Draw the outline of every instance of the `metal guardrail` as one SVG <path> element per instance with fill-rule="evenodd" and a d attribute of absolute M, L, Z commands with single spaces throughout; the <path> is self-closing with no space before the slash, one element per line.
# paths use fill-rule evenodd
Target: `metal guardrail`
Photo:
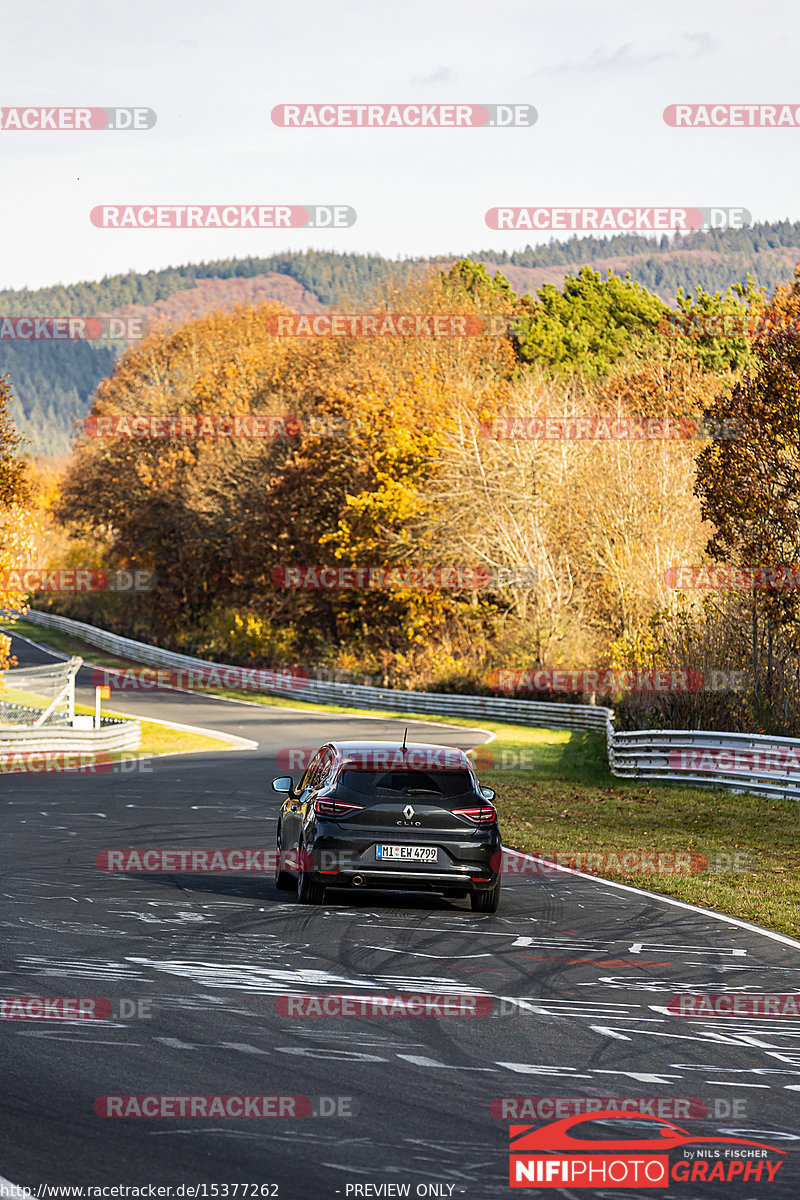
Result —
<path fill-rule="evenodd" d="M 543 727 L 606 731 L 611 710 L 601 706 L 529 701 L 501 698 L 431 693 L 374 687 L 287 677 L 283 682 L 276 676 L 275 686 L 266 686 L 261 690 L 311 702 L 334 703 L 353 707 L 436 715 L 440 714 L 505 721 Z M 145 665 L 185 670 L 194 669 L 242 672 L 240 668 L 179 654 L 110 633 L 90 625 L 53 614 L 29 610 L 24 619 L 43 626 L 61 630 L 109 652 Z"/>
<path fill-rule="evenodd" d="M 619 777 L 660 780 L 681 786 L 723 787 L 729 790 L 800 800 L 800 740 L 752 734 L 689 730 L 643 730 L 614 733 L 609 745 L 609 761 L 612 772 Z"/>
<path fill-rule="evenodd" d="M 133 720 L 105 719 L 100 729 L 86 730 L 54 727 L 38 729 L 34 728 L 7 730 L 0 731 L 0 754 L 17 753 L 25 754 L 76 753 L 112 753 L 118 751 L 138 749 L 141 743 L 141 722 Z"/>
<path fill-rule="evenodd" d="M 472 719 L 489 719 L 557 729 L 593 730 L 606 733 L 609 766 L 615 777 L 659 780 L 681 786 L 713 787 L 800 800 L 800 739 L 707 731 L 655 730 L 616 732 L 611 708 L 599 706 L 419 692 L 310 680 L 296 680 L 292 687 L 278 684 L 265 690 L 299 699 L 398 712 L 454 715 Z M 72 620 L 31 610 L 25 618 L 42 626 L 60 629 L 121 657 L 150 666 L 228 670 L 228 666 L 173 653 Z"/>

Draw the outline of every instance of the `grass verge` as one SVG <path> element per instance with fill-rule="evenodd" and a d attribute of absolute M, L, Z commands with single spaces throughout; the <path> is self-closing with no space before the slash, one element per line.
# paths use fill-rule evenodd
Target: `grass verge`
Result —
<path fill-rule="evenodd" d="M 645 859 L 642 873 L 613 869 L 617 864 L 604 860 L 594 874 L 689 902 L 793 936 L 800 934 L 800 815 L 796 802 L 752 795 L 735 795 L 723 789 L 680 788 L 651 782 L 638 784 L 613 778 L 608 771 L 604 738 L 600 734 L 507 727 L 489 748 L 496 762 L 512 769 L 497 769 L 497 765 L 481 770 L 481 781 L 496 789 L 505 845 L 537 854 L 569 866 L 587 867 L 586 854 L 616 855 L 623 868 L 625 851 L 662 854 L 661 866 L 671 867 L 674 854 L 681 854 L 678 871 L 651 872 Z M 487 751 L 477 750 L 478 766 Z"/>

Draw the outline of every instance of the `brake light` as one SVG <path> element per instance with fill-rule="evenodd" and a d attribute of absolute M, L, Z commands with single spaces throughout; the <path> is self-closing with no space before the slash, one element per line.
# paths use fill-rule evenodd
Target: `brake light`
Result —
<path fill-rule="evenodd" d="M 348 803 L 340 800 L 332 799 L 317 799 L 314 804 L 314 811 L 317 815 L 329 817 L 340 816 L 346 816 L 355 811 L 363 810 L 366 806 L 358 804 Z"/>
<path fill-rule="evenodd" d="M 462 817 L 477 825 L 485 825 L 492 824 L 497 818 L 497 811 L 491 804 L 484 804 L 478 807 L 473 807 L 455 810 L 452 810 L 454 815 Z"/>

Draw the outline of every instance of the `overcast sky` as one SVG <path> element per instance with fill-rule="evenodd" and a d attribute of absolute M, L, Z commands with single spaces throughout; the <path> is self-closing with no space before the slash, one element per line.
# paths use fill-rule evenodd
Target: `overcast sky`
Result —
<path fill-rule="evenodd" d="M 756 220 L 800 219 L 800 128 L 674 129 L 663 121 L 664 106 L 679 102 L 800 103 L 797 57 L 798 0 L 770 0 L 757 6 L 736 0 L 681 0 L 668 4 L 631 0 L 407 0 L 403 3 L 242 0 L 142 0 L 130 5 L 78 0 L 31 0 L 4 8 L 2 106 L 140 105 L 157 111 L 156 127 L 141 131 L 0 131 L 3 170 L 0 209 L 5 235 L 1 287 L 33 287 L 222 257 L 260 255 L 308 247 L 410 256 L 520 247 L 550 236 L 490 230 L 485 222 L 486 209 L 501 205 L 718 205 L 746 207 Z M 287 129 L 274 126 L 269 113 L 277 103 L 331 102 L 528 103 L 540 114 L 532 129 Z M 93 228 L 88 214 L 96 204 L 348 204 L 358 212 L 355 226 L 339 230 L 116 230 Z"/>

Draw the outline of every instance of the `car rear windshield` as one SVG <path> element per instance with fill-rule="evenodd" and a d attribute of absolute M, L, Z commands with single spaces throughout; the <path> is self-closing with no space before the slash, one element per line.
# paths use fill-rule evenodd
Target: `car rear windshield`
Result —
<path fill-rule="evenodd" d="M 371 796 L 377 800 L 418 796 L 424 797 L 449 799 L 469 793 L 474 793 L 474 784 L 471 774 L 467 771 L 374 771 L 344 770 L 339 781 L 339 787 L 350 792 L 355 792 L 362 796 Z"/>

